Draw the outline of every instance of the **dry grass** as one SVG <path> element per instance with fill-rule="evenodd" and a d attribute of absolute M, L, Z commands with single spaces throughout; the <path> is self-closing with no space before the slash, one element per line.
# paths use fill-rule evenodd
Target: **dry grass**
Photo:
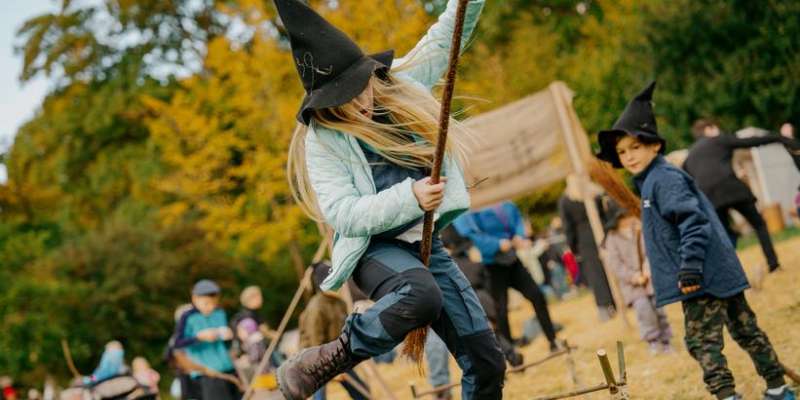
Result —
<path fill-rule="evenodd" d="M 684 332 L 682 311 L 677 303 L 666 308 L 676 337 L 674 343 L 678 349 L 678 354 L 653 357 L 647 355 L 645 344 L 639 338 L 633 311 L 626 312 L 632 327 L 626 327 L 620 318 L 603 324 L 599 324 L 592 297 L 587 294 L 574 299 L 550 305 L 555 320 L 566 326 L 559 336 L 580 347 L 575 356 L 579 375 L 586 386 L 602 382 L 602 375 L 595 353 L 597 349 L 606 348 L 612 356 L 612 364 L 616 368 L 614 353 L 616 339 L 625 341 L 631 399 L 692 400 L 713 398 L 705 391 L 699 366 L 686 352 L 682 342 Z M 762 292 L 747 291 L 748 301 L 759 317 L 759 324 L 768 334 L 782 361 L 796 370 L 800 370 L 800 347 L 797 330 L 800 318 L 800 236 L 777 244 L 776 249 L 784 267 L 782 272 L 767 276 Z M 559 359 L 507 378 L 504 399 L 523 400 L 575 388 L 568 374 L 565 361 Z M 726 354 L 737 383 L 737 391 L 744 393 L 746 399 L 760 398 L 765 383 L 757 374 L 749 358 L 726 333 Z M 379 370 L 398 399 L 411 399 L 408 382 L 413 381 L 422 389 L 430 388 L 424 378 L 418 375 L 412 365 L 379 365 Z M 749 273 L 754 271 L 753 266 L 764 262 L 760 246 L 754 246 L 740 253 L 740 257 Z M 522 350 L 527 360 L 534 360 L 548 355 L 545 340 L 541 338 Z M 520 327 L 533 313 L 529 304 L 524 304 L 511 314 L 512 326 Z M 349 398 L 336 384 L 328 393 L 331 399 L 344 399 Z M 458 380 L 459 369 L 451 361 L 451 376 Z M 593 395 L 594 399 L 608 398 L 601 393 Z M 456 389 L 454 398 L 460 398 Z"/>

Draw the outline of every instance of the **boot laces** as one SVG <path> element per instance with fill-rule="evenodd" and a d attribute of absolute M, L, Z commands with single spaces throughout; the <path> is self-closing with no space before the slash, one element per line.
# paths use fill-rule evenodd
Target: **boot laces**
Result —
<path fill-rule="evenodd" d="M 306 372 L 315 379 L 317 386 L 320 387 L 342 373 L 350 369 L 352 362 L 343 345 L 340 345 L 332 352 L 321 358 L 309 368 Z"/>

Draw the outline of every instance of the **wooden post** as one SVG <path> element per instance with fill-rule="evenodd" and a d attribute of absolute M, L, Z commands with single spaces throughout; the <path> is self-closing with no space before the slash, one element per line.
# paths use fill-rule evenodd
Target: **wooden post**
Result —
<path fill-rule="evenodd" d="M 625 365 L 622 342 L 617 341 L 618 358 L 620 369 L 620 378 L 616 379 L 609 361 L 606 351 L 602 349 L 598 350 L 597 354 L 606 382 L 598 385 L 587 388 L 583 388 L 567 392 L 559 393 L 534 399 L 535 400 L 555 400 L 585 395 L 595 392 L 609 390 L 610 400 L 628 400 Z"/>
<path fill-rule="evenodd" d="M 615 393 L 617 391 L 616 389 L 617 383 L 606 352 L 606 351 L 602 349 L 597 351 L 597 355 L 603 372 L 604 377 L 611 393 Z"/>
<path fill-rule="evenodd" d="M 622 341 L 617 341 L 617 354 L 619 366 L 619 379 L 624 382 L 627 382 L 627 376 L 626 365 L 625 361 L 624 350 Z"/>
<path fill-rule="evenodd" d="M 553 99 L 567 146 L 569 158 L 575 172 L 580 178 L 584 204 L 598 250 L 600 255 L 604 236 L 604 232 L 594 198 L 587 194 L 586 185 L 589 180 L 588 173 L 585 165 L 586 147 L 580 145 L 573 125 L 571 116 L 567 107 L 568 101 L 565 93 L 566 89 L 564 82 L 554 82 L 548 87 Z M 622 319 L 626 327 L 631 328 L 631 324 L 627 317 L 619 286 L 615 276 L 608 266 L 603 263 L 604 270 L 612 293 L 612 298 L 617 308 L 617 312 Z M 579 150 L 584 147 L 584 151 Z"/>

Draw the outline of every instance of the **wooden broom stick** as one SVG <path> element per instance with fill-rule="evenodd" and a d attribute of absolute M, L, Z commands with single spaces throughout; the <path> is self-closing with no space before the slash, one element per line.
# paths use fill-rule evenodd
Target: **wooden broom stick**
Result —
<path fill-rule="evenodd" d="M 454 90 L 466 12 L 468 0 L 460 0 L 458 6 L 453 37 L 449 59 L 449 66 L 445 79 L 439 119 L 439 131 L 431 177 L 431 183 L 436 184 L 440 183 L 441 171 L 444 158 L 449 127 L 452 97 Z M 424 218 L 421 258 L 424 264 L 428 265 L 431 251 L 434 216 L 434 211 L 426 211 Z"/>
<path fill-rule="evenodd" d="M 76 367 L 72 358 L 71 352 L 66 338 L 62 338 L 61 342 L 62 348 L 68 368 L 73 375 L 73 377 L 77 378 L 82 376 Z"/>
<path fill-rule="evenodd" d="M 445 79 L 439 119 L 439 131 L 430 183 L 436 184 L 440 183 L 441 171 L 445 152 L 448 133 L 452 99 L 455 83 L 468 0 L 459 0 L 456 16 L 455 24 L 449 59 L 449 65 Z M 405 340 L 403 355 L 416 362 L 421 366 L 422 356 L 429 327 L 420 327 L 409 333 Z M 422 245 L 421 250 L 421 261 L 428 267 L 431 252 L 433 235 L 434 211 L 426 211 L 424 216 Z"/>

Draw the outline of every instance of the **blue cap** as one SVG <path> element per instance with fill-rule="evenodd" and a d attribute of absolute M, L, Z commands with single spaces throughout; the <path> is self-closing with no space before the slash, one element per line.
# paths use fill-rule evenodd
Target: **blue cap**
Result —
<path fill-rule="evenodd" d="M 220 289 L 218 285 L 214 282 L 210 280 L 204 279 L 197 282 L 193 287 L 192 294 L 196 296 L 205 296 L 216 295 L 220 293 Z"/>

